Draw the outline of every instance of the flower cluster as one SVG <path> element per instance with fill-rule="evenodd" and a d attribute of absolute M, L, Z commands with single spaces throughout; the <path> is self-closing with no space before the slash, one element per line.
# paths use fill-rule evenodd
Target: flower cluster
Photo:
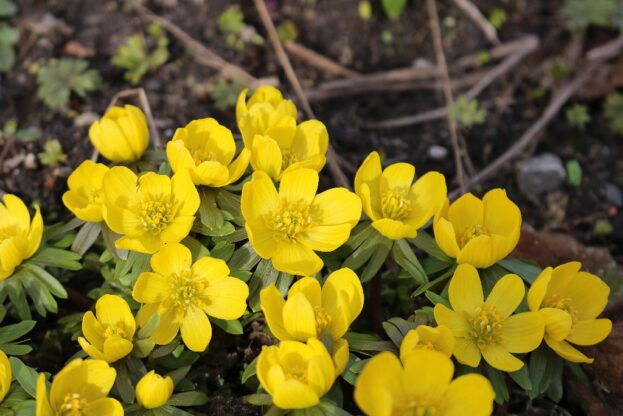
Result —
<path fill-rule="evenodd" d="M 509 257 L 519 241 L 523 217 L 503 189 L 492 189 L 481 198 L 469 193 L 450 203 L 444 175 L 434 171 L 416 177 L 414 165 L 399 162 L 384 167 L 379 152 L 370 152 L 355 174 L 353 189 L 323 187 L 319 174 L 326 162 L 329 139 L 327 128 L 318 120 L 298 121 L 296 106 L 273 87 L 260 87 L 249 97 L 244 89 L 236 103 L 236 121 L 242 140 L 212 117 L 195 120 L 176 130 L 164 149 L 155 149 L 145 158 L 150 133 L 145 115 L 135 106 L 113 107 L 89 128 L 90 141 L 111 164 L 85 161 L 70 174 L 62 201 L 75 217 L 71 222 L 45 228 L 37 205 L 33 217 L 18 196 L 5 195 L 0 206 L 0 300 L 9 299 L 21 320 L 30 320 L 29 295 L 34 310 L 41 315 L 59 310 L 54 297 L 67 297 L 64 287 L 44 268 L 100 271 L 105 281 L 88 294 L 95 300 L 94 311 L 85 312 L 74 339 L 83 350 L 48 382 L 45 373 L 19 387 L 33 370 L 19 367 L 0 350 L 0 403 L 12 394 L 36 395 L 36 416 L 188 414 L 176 407 L 203 405 L 207 400 L 204 367 L 193 367 L 224 332 L 240 336 L 251 322 L 264 330 L 261 352 L 243 371 L 243 384 L 258 391 L 246 398 L 271 413 L 339 414 L 342 398 L 341 382 L 355 385 L 350 406 L 368 415 L 489 415 L 506 390 L 505 377 L 532 377 L 525 367 L 540 359 L 549 362 L 530 398 L 547 393 L 553 379 L 562 377 L 563 360 L 581 364 L 594 361 L 579 349 L 603 341 L 613 328 L 610 319 L 601 318 L 611 290 L 601 279 L 572 262 L 544 269 Z M 385 311 L 410 311 L 407 320 L 397 317 L 381 322 Z M 385 292 L 398 293 L 396 286 L 406 286 L 413 296 L 387 298 Z M 245 382 L 256 375 L 256 384 Z"/>

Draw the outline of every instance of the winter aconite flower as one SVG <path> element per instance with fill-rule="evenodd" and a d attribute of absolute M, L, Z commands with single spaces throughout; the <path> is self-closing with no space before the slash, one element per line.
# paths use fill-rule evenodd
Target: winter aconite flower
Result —
<path fill-rule="evenodd" d="M 35 253 L 39 247 L 42 239 L 43 231 L 43 222 L 39 207 L 35 205 L 35 213 L 31 221 L 30 215 L 26 206 L 21 199 L 14 195 L 10 194 L 5 194 L 3 198 L 4 203 L 0 202 L 0 280 L 3 280 L 12 275 L 16 267 Z"/>
<path fill-rule="evenodd" d="M 282 135 L 269 136 L 261 135 L 255 135 L 252 141 L 251 150 L 252 150 L 251 165 L 255 171 L 263 171 L 276 181 L 280 180 L 283 174 L 296 169 L 305 168 L 313 169 L 318 172 L 324 167 L 326 160 L 326 154 L 328 146 L 328 134 L 324 124 L 316 120 L 309 120 L 297 125 L 295 136 Z"/>
<path fill-rule="evenodd" d="M 497 281 L 486 300 L 484 300 L 482 285 L 477 271 L 472 265 L 458 265 L 449 287 L 449 298 L 452 310 L 438 302 L 434 309 L 434 315 L 438 324 L 447 326 L 454 334 L 455 340 L 454 355 L 459 362 L 474 367 L 478 367 L 482 355 L 488 364 L 497 369 L 509 372 L 518 371 L 524 363 L 510 353 L 527 353 L 537 348 L 543 339 L 544 329 L 544 321 L 537 312 L 528 312 L 512 315 L 524 298 L 525 286 L 520 277 L 512 274 L 505 275 Z"/>
<path fill-rule="evenodd" d="M 283 341 L 277 346 L 264 346 L 258 358 L 257 365 L 257 376 L 262 386 L 272 397 L 274 405 L 282 409 L 301 409 L 315 406 L 323 395 L 329 391 L 336 377 L 333 363 L 324 345 L 316 339 L 311 338 L 305 343 L 294 341 Z"/>
<path fill-rule="evenodd" d="M 151 172 L 146 173 L 139 178 L 130 169 L 123 167 L 114 167 L 104 176 L 103 187 L 106 223 L 114 232 L 124 235 L 115 242 L 117 248 L 146 253 L 154 253 L 167 243 L 180 241 L 188 235 L 194 222 L 194 215 L 198 209 L 200 202 L 197 190 L 186 172 L 175 173 L 172 178 Z"/>
<path fill-rule="evenodd" d="M 262 86 L 256 90 L 247 102 L 246 98 L 248 90 L 243 90 L 239 95 L 236 106 L 236 115 L 237 123 L 247 149 L 252 150 L 254 138 L 258 135 L 268 137 L 281 143 L 288 143 L 292 141 L 296 131 L 296 119 L 297 111 L 295 105 L 289 100 L 285 100 L 279 90 L 271 86 Z"/>
<path fill-rule="evenodd" d="M 437 351 L 421 349 L 413 352 L 413 357 L 402 366 L 397 357 L 390 352 L 383 352 L 373 357 L 364 367 L 356 382 L 354 395 L 355 401 L 364 414 L 371 416 L 427 415 L 444 416 L 487 416 L 492 413 L 495 394 L 489 381 L 481 374 L 465 374 L 453 380 L 454 366 L 450 358 Z"/>
<path fill-rule="evenodd" d="M 123 107 L 116 106 L 109 109 L 102 118 L 94 122 L 89 129 L 89 137 L 94 147 L 106 158 L 111 161 L 116 163 L 131 162 L 139 160 L 147 148 L 149 141 L 149 133 L 146 118 L 142 111 L 137 107 L 130 105 L 126 105 Z"/>
<path fill-rule="evenodd" d="M 68 364 L 55 376 L 48 395 L 44 373 L 39 375 L 36 388 L 36 416 L 84 415 L 95 416 L 124 416 L 123 406 L 115 399 L 107 397 L 114 384 L 117 372 L 103 360 L 90 360 L 75 359 Z"/>
<path fill-rule="evenodd" d="M 444 176 L 437 172 L 428 172 L 413 183 L 415 172 L 413 165 L 406 163 L 395 163 L 382 170 L 380 158 L 378 152 L 372 152 L 364 161 L 357 172 L 355 179 L 355 191 L 362 201 L 364 212 L 372 221 L 372 226 L 380 233 L 389 239 L 396 240 L 415 237 L 418 229 L 425 225 L 435 214 L 443 204 L 447 193 L 446 185 Z"/>
<path fill-rule="evenodd" d="M 487 268 L 508 255 L 515 247 L 519 239 L 522 220 L 520 210 L 507 196 L 505 191 L 501 189 L 493 189 L 486 194 L 481 201 L 470 193 L 464 195 L 450 205 L 446 203 L 434 220 L 434 232 L 436 241 L 440 248 L 449 256 L 456 259 L 459 264 L 470 264 L 478 268 Z"/>
<path fill-rule="evenodd" d="M 10 389 L 12 380 L 12 371 L 11 366 L 9 360 L 7 356 L 4 352 L 0 350 L 0 403 L 3 401 Z"/>
<path fill-rule="evenodd" d="M 77 168 L 72 173 L 68 179 L 68 186 L 69 190 L 64 193 L 62 199 L 65 206 L 78 218 L 84 221 L 91 222 L 99 222 L 103 220 L 103 207 L 102 194 L 103 178 L 109 169 L 106 165 L 86 160 Z"/>
<path fill-rule="evenodd" d="M 231 320 L 239 318 L 245 311 L 249 289 L 244 282 L 236 278 L 229 276 L 230 270 L 223 260 L 205 256 L 193 263 L 190 250 L 181 244 L 171 242 L 151 257 L 151 266 L 154 272 L 144 272 L 139 276 L 132 293 L 135 300 L 144 304 L 137 316 L 137 321 L 142 327 L 154 313 L 158 313 L 160 318 L 158 326 L 151 338 L 156 344 L 167 345 L 181 331 L 182 340 L 190 350 L 200 352 L 206 349 L 212 335 L 212 329 L 207 315 L 220 319 Z"/>
<path fill-rule="evenodd" d="M 571 344 L 583 346 L 594 345 L 604 340 L 609 334 L 613 326 L 609 319 L 596 319 L 606 307 L 610 290 L 608 286 L 595 275 L 580 271 L 581 263 L 577 262 L 569 262 L 554 268 L 548 267 L 540 274 L 529 290 L 527 299 L 530 310 L 539 312 L 545 320 L 545 340 L 548 346 L 567 361 L 586 363 L 590 363 L 594 361 L 576 349 Z"/>
<path fill-rule="evenodd" d="M 141 406 L 146 409 L 154 409 L 165 405 L 170 398 L 173 392 L 174 386 L 172 378 L 169 376 L 163 377 L 157 374 L 152 370 L 143 376 L 136 385 L 136 399 Z"/>
<path fill-rule="evenodd" d="M 274 284 L 262 290 L 260 294 L 261 306 L 270 329 L 274 336 L 282 341 L 289 340 L 294 340 L 305 342 L 310 338 L 318 338 L 327 344 L 329 351 L 333 356 L 338 374 L 342 372 L 348 360 L 348 342 L 342 338 L 351 324 L 361 312 L 364 302 L 363 290 L 359 279 L 353 271 L 347 268 L 343 268 L 331 273 L 321 288 L 320 283 L 315 278 L 305 277 L 296 282 L 288 291 L 287 300 L 284 300 Z"/>
<path fill-rule="evenodd" d="M 178 128 L 172 140 L 167 144 L 166 151 L 167 157 L 173 171 L 178 172 L 184 170 L 188 171 L 195 185 L 204 185 L 212 187 L 221 187 L 232 183 L 238 180 L 247 168 L 251 153 L 248 149 L 243 149 L 238 157 L 234 160 L 236 145 L 231 131 L 211 117 L 192 121 L 183 128 Z"/>
<path fill-rule="evenodd" d="M 450 329 L 444 326 L 432 327 L 424 325 L 420 325 L 409 331 L 405 336 L 400 346 L 400 356 L 402 363 L 411 357 L 412 353 L 421 349 L 427 349 L 439 351 L 449 357 L 452 355 L 455 343 L 454 335 Z"/>
<path fill-rule="evenodd" d="M 85 338 L 79 336 L 78 340 L 81 347 L 90 357 L 112 363 L 128 355 L 133 349 L 133 339 L 136 328 L 135 319 L 126 301 L 119 296 L 106 294 L 97 300 L 95 307 L 95 315 L 90 310 L 84 314 L 82 322 L 82 331 Z"/>
<path fill-rule="evenodd" d="M 316 171 L 309 169 L 299 169 L 283 174 L 278 193 L 269 176 L 263 172 L 255 172 L 251 180 L 245 184 L 242 191 L 241 206 L 247 233 L 252 246 L 260 257 L 271 260 L 275 269 L 296 275 L 311 275 L 316 273 L 323 267 L 323 262 L 314 251 L 329 252 L 339 247 L 348 239 L 351 230 L 357 223 L 361 214 L 361 202 L 356 195 L 343 188 L 333 188 L 316 195 L 319 177 Z"/>

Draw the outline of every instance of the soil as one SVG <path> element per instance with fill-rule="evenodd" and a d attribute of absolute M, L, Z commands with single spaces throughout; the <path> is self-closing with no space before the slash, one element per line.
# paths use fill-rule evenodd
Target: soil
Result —
<path fill-rule="evenodd" d="M 145 30 L 148 23 L 122 1 L 70 0 L 19 0 L 19 13 L 9 21 L 20 29 L 16 66 L 0 78 L 0 127 L 10 120 L 16 120 L 20 128 L 35 127 L 41 130 L 41 138 L 30 142 L 0 139 L 0 192 L 16 193 L 30 202 L 40 202 L 47 222 L 57 221 L 67 214 L 60 200 L 70 170 L 92 154 L 87 135 L 88 124 L 76 123 L 92 114 L 102 114 L 114 94 L 129 87 L 120 69 L 111 65 L 110 59 L 128 36 Z M 589 99 L 571 101 L 586 104 L 593 119 L 584 130 L 571 127 L 561 111 L 543 134 L 542 140 L 522 157 L 545 152 L 557 154 L 563 161 L 578 160 L 583 172 L 581 187 L 564 184 L 560 190 L 537 197 L 521 194 L 511 165 L 476 189 L 475 193 L 502 186 L 521 209 L 527 226 L 572 235 L 581 244 L 609 249 L 618 265 L 623 259 L 623 218 L 620 205 L 606 199 L 606 184 L 623 190 L 623 141 L 612 134 L 601 116 L 602 96 Z M 479 101 L 488 107 L 487 123 L 461 131 L 477 171 L 486 166 L 513 143 L 543 113 L 549 94 L 535 98 L 538 87 L 554 85 L 547 68 L 554 58 L 573 60 L 569 47 L 573 41 L 557 14 L 562 1 L 494 0 L 473 1 L 486 15 L 495 8 L 503 8 L 509 17 L 499 33 L 501 41 L 510 41 L 530 32 L 541 39 L 539 50 L 486 90 Z M 367 73 L 435 61 L 424 1 L 411 1 L 398 21 L 385 18 L 379 1 L 373 1 L 372 19 L 367 22 L 358 17 L 356 0 L 266 0 L 276 24 L 291 20 L 298 29 L 298 42 L 354 70 Z M 409 91 L 365 95 L 314 103 L 315 114 L 327 125 L 333 146 L 346 162 L 345 170 L 349 176 L 371 150 L 379 150 L 388 162 L 405 161 L 415 164 L 419 173 L 435 169 L 444 173 L 452 190 L 457 186 L 447 123 L 443 120 L 392 130 L 372 130 L 361 127 L 361 120 L 372 121 L 412 114 L 445 105 L 442 92 Z M 193 119 L 212 116 L 235 131 L 234 109 L 218 110 L 206 92 L 216 82 L 215 72 L 197 63 L 184 45 L 170 35 L 170 59 L 166 64 L 145 76 L 139 84 L 145 89 L 161 135 L 170 139 L 175 128 Z M 247 23 L 266 35 L 251 1 L 203 0 L 149 0 L 145 6 L 180 26 L 192 37 L 256 77 L 278 76 L 283 92 L 294 98 L 270 46 L 247 45 L 241 53 L 226 46 L 226 36 L 218 30 L 218 17 L 227 6 L 238 3 Z M 238 385 L 242 362 L 250 362 L 261 346 L 254 327 L 242 337 L 213 337 L 221 340 L 205 358 L 206 380 L 212 391 L 227 391 L 214 397 L 202 411 L 207 414 L 258 414 L 256 409 L 243 404 L 238 397 L 251 391 Z M 33 69 L 50 58 L 76 56 L 86 52 L 91 67 L 97 69 L 103 78 L 101 88 L 85 97 L 72 96 L 68 112 L 51 111 L 36 96 L 37 84 Z M 450 0 L 438 1 L 444 36 L 444 49 L 449 63 L 466 54 L 487 50 L 491 47 L 478 28 Z M 67 162 L 55 167 L 44 166 L 35 158 L 49 139 L 58 139 L 67 155 Z M 294 68 L 307 89 L 332 77 L 294 59 Z M 585 36 L 582 51 L 613 37 L 612 31 L 590 29 Z M 428 151 L 434 144 L 448 149 L 448 156 L 441 160 L 430 159 Z M 593 232 L 597 220 L 608 220 L 614 228 L 606 235 Z M 64 337 L 52 350 L 67 358 L 71 342 Z M 556 411 L 544 406 L 532 414 L 561 414 Z M 393 43 L 384 43 L 381 34 L 388 30 L 393 36 Z M 61 302 L 62 309 L 80 311 L 70 302 Z M 63 364 L 60 360 L 44 368 L 51 372 Z M 43 364 L 43 357 L 34 355 L 31 365 Z M 579 405 L 569 404 L 568 410 L 575 414 Z M 33 340 L 42 339 L 50 334 L 38 333 Z"/>

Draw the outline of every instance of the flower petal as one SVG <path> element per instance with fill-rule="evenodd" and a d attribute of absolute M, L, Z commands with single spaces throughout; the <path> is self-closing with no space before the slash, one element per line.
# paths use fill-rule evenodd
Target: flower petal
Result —
<path fill-rule="evenodd" d="M 482 349 L 482 354 L 486 362 L 493 367 L 501 371 L 512 372 L 516 371 L 522 368 L 524 364 L 521 360 L 515 357 L 500 344 L 489 344 Z"/>
<path fill-rule="evenodd" d="M 491 233 L 508 237 L 512 242 L 510 243 L 513 247 L 518 243 L 522 219 L 520 209 L 507 197 L 505 189 L 491 189 L 483 198 L 484 212 L 484 227 Z"/>
<path fill-rule="evenodd" d="M 539 310 L 547 292 L 548 286 L 552 276 L 552 267 L 547 267 L 542 271 L 528 290 L 527 299 L 528 306 L 531 311 L 535 312 Z"/>
<path fill-rule="evenodd" d="M 589 319 L 587 320 L 580 320 L 573 325 L 567 339 L 570 342 L 579 345 L 585 346 L 594 345 L 604 340 L 610 333 L 612 329 L 612 322 L 608 319 Z"/>
<path fill-rule="evenodd" d="M 415 170 L 414 166 L 408 163 L 400 162 L 401 163 L 396 163 L 389 166 L 384 169 L 381 175 L 380 184 L 380 190 L 381 194 L 392 190 L 399 189 L 408 190 L 411 186 L 413 182 L 415 174 Z"/>
<path fill-rule="evenodd" d="M 153 303 L 162 301 L 165 298 L 169 296 L 170 286 L 169 282 L 161 275 L 157 273 L 147 272 L 142 272 L 139 276 L 134 286 L 132 293 L 133 298 L 138 302 L 143 303 Z"/>
<path fill-rule="evenodd" d="M 285 305 L 285 301 L 274 284 L 272 284 L 260 292 L 260 302 L 263 313 L 271 333 L 278 339 L 282 341 L 293 339 L 286 330 L 283 321 L 283 309 Z"/>
<path fill-rule="evenodd" d="M 283 242 L 279 244 L 272 258 L 272 262 L 275 269 L 295 275 L 308 276 L 317 273 L 323 267 L 323 261 L 315 254 L 313 250 L 295 241 L 293 242 Z"/>
<path fill-rule="evenodd" d="M 466 415 L 475 416 L 490 416 L 493 412 L 493 402 L 495 398 L 495 394 L 490 382 L 483 376 L 479 374 L 467 374 L 456 378 L 451 382 L 442 401 L 445 405 L 444 410 L 444 416 L 462 416 Z"/>
<path fill-rule="evenodd" d="M 312 206 L 317 207 L 318 213 L 318 223 L 325 225 L 342 224 L 346 223 L 353 227 L 357 224 L 361 216 L 362 207 L 360 198 L 355 194 L 343 188 L 333 188 L 316 195 Z"/>
<path fill-rule="evenodd" d="M 273 395 L 273 403 L 278 407 L 282 409 L 302 409 L 314 406 L 318 403 L 320 399 L 316 392 L 308 385 L 294 379 L 290 379 L 275 387 Z"/>
<path fill-rule="evenodd" d="M 181 273 L 185 269 L 190 267 L 192 262 L 192 255 L 189 249 L 184 245 L 177 243 L 171 243 L 166 245 L 151 257 L 150 263 L 152 268 L 155 272 L 164 276 L 168 276 Z"/>
<path fill-rule="evenodd" d="M 457 235 L 460 235 L 475 226 L 479 226 L 484 224 L 484 206 L 481 200 L 470 193 L 466 193 L 450 205 L 448 212 L 448 219 L 453 225 Z"/>
<path fill-rule="evenodd" d="M 299 293 L 303 293 L 314 309 L 321 306 L 321 290 L 320 283 L 315 278 L 309 277 L 304 277 L 292 285 L 288 291 L 288 297 L 292 297 Z"/>
<path fill-rule="evenodd" d="M 392 416 L 392 410 L 394 405 L 402 405 L 406 399 L 403 382 L 404 377 L 403 373 L 403 369 L 397 357 L 393 354 L 389 352 L 381 352 L 372 358 L 364 367 L 357 380 L 354 393 L 354 398 L 357 405 L 365 414 L 377 416 Z"/>
<path fill-rule="evenodd" d="M 312 204 L 317 191 L 319 178 L 318 172 L 310 169 L 298 169 L 298 170 L 287 172 L 282 177 L 279 190 L 280 197 L 294 203 L 302 202 L 308 204 Z"/>
<path fill-rule="evenodd" d="M 249 293 L 249 289 L 246 283 L 239 279 L 232 277 L 225 277 L 225 278 L 210 282 L 204 294 L 208 302 L 204 310 L 208 315 L 220 319 L 231 320 L 240 318 L 244 313 L 247 307 L 246 302 Z"/>
<path fill-rule="evenodd" d="M 475 267 L 468 264 L 461 264 L 456 269 L 450 282 L 448 291 L 449 299 L 453 309 L 459 313 L 466 313 L 473 316 L 477 308 L 483 304 L 484 298 L 481 281 L 478 272 Z"/>
<path fill-rule="evenodd" d="M 385 218 L 372 221 L 372 226 L 383 236 L 392 240 L 397 240 L 405 238 L 414 238 L 417 234 L 417 227 L 402 221 Z"/>
<path fill-rule="evenodd" d="M 470 339 L 464 338 L 456 338 L 455 341 L 454 351 L 453 353 L 458 362 L 472 367 L 477 367 L 480 363 L 482 354 L 476 343 Z"/>
<path fill-rule="evenodd" d="M 124 411 L 122 405 L 116 399 L 105 397 L 91 402 L 86 405 L 84 412 L 90 416 L 124 416 Z"/>
<path fill-rule="evenodd" d="M 565 341 L 557 341 L 551 338 L 546 335 L 544 338 L 548 346 L 557 354 L 566 360 L 577 363 L 592 363 L 594 359 L 588 357 Z"/>
<path fill-rule="evenodd" d="M 212 337 L 212 327 L 204 311 L 194 306 L 187 309 L 181 327 L 181 336 L 185 344 L 191 351 L 200 352 L 205 351 Z"/>
<path fill-rule="evenodd" d="M 419 349 L 412 352 L 410 358 L 405 364 L 404 380 L 407 381 L 405 384 L 405 389 L 408 396 L 424 398 L 429 402 L 436 402 L 440 400 L 449 386 L 454 370 L 454 366 L 450 358 L 437 351 L 426 349 Z M 408 381 L 417 380 L 417 382 L 410 382 Z"/>
<path fill-rule="evenodd" d="M 409 222 L 418 229 L 425 225 L 439 210 L 443 205 L 447 196 L 447 190 L 445 178 L 440 172 L 428 172 L 415 181 L 410 190 L 410 195 L 414 204 L 413 211 Z"/>
<path fill-rule="evenodd" d="M 535 349 L 541 344 L 544 333 L 544 321 L 542 315 L 536 312 L 526 312 L 513 315 L 504 320 L 498 333 L 499 343 L 503 348 L 512 353 L 526 353 Z"/>
<path fill-rule="evenodd" d="M 305 342 L 309 339 L 317 336 L 316 329 L 316 322 L 315 313 L 311 304 L 303 293 L 298 293 L 293 296 L 288 298 L 283 309 L 283 318 L 285 329 L 294 339 Z"/>
<path fill-rule="evenodd" d="M 553 339 L 557 341 L 564 340 L 568 335 L 571 329 L 572 323 L 572 318 L 570 314 L 564 310 L 553 308 L 544 308 L 538 311 L 538 312 L 543 318 L 545 325 L 545 333 Z"/>
<path fill-rule="evenodd" d="M 497 281 L 487 298 L 485 303 L 494 307 L 501 316 L 502 319 L 509 317 L 518 307 L 521 303 L 524 297 L 525 291 L 525 287 L 521 278 L 514 274 L 507 274 Z"/>
<path fill-rule="evenodd" d="M 456 238 L 454 227 L 446 218 L 439 217 L 434 221 L 433 225 L 435 240 L 442 251 L 447 255 L 453 258 L 458 257 L 460 250 Z"/>
<path fill-rule="evenodd" d="M 332 225 L 325 225 L 315 226 L 304 231 L 296 236 L 297 241 L 313 250 L 324 252 L 334 251 L 348 240 L 352 226 L 346 222 L 342 224 Z"/>
<path fill-rule="evenodd" d="M 266 173 L 259 171 L 253 173 L 252 180 L 244 184 L 242 192 L 241 203 L 241 207 L 244 218 L 247 222 L 256 220 L 273 211 L 278 203 L 278 194 L 272 181 Z"/>
<path fill-rule="evenodd" d="M 122 328 L 130 340 L 133 336 L 136 328 L 135 320 L 127 302 L 119 296 L 106 294 L 102 296 L 96 303 L 95 307 L 97 320 L 105 327 Z"/>
<path fill-rule="evenodd" d="M 438 325 L 443 325 L 447 327 L 451 330 L 455 337 L 459 338 L 466 337 L 471 332 L 471 328 L 468 322 L 464 316 L 446 307 L 445 305 L 438 303 L 434 308 L 434 316 Z"/>
<path fill-rule="evenodd" d="M 252 143 L 250 163 L 252 167 L 255 171 L 262 171 L 269 175 L 274 180 L 278 180 L 281 174 L 283 157 L 281 150 L 277 142 L 270 137 L 262 135 L 256 134 Z"/>
<path fill-rule="evenodd" d="M 584 272 L 578 272 L 575 276 L 570 284 L 564 289 L 564 294 L 571 299 L 571 303 L 577 314 L 577 319 L 581 320 L 588 319 L 594 319 L 604 310 L 608 302 L 608 298 L 610 293 L 610 288 L 598 277 L 590 273 Z"/>

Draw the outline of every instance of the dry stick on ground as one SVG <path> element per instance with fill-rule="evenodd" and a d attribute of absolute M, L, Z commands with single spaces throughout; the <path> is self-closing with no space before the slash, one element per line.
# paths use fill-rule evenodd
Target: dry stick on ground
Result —
<path fill-rule="evenodd" d="M 522 42 L 522 47 L 509 56 L 492 69 L 469 89 L 464 95 L 469 99 L 475 98 L 498 78 L 508 72 L 539 46 L 539 39 L 535 36 L 531 35 L 524 38 Z M 361 122 L 362 127 L 373 129 L 388 129 L 408 126 L 439 119 L 448 115 L 448 107 L 442 107 L 413 115 L 405 116 L 374 122 Z"/>
<path fill-rule="evenodd" d="M 115 94 L 107 107 L 107 111 L 111 108 L 116 105 L 118 101 L 124 98 L 135 96 L 138 100 L 146 117 L 150 131 L 150 135 L 156 149 L 160 148 L 162 144 L 160 136 L 154 120 L 150 105 L 145 90 L 142 88 L 133 88 L 120 91 Z M 91 161 L 96 161 L 99 154 L 98 150 L 95 147 L 91 156 Z"/>
<path fill-rule="evenodd" d="M 495 28 L 473 3 L 468 0 L 454 0 L 455 5 L 461 9 L 482 31 L 487 39 L 491 42 L 495 44 L 499 44 L 500 42 Z"/>
<path fill-rule="evenodd" d="M 435 0 L 428 0 L 426 2 L 429 15 L 429 23 L 433 38 L 437 65 L 443 82 L 443 90 L 447 107 L 452 107 L 454 102 L 450 79 L 443 48 L 441 32 Z M 447 120 L 453 149 L 456 168 L 456 176 L 460 189 L 464 190 L 466 181 L 463 163 L 463 157 L 467 157 L 467 154 L 460 144 L 459 139 L 458 126 L 456 121 L 448 112 Z"/>
<path fill-rule="evenodd" d="M 264 26 L 268 34 L 270 40 L 275 50 L 278 59 L 303 108 L 308 118 L 316 118 L 304 92 L 299 80 L 283 47 L 280 40 L 273 22 L 263 0 L 254 0 L 255 5 Z M 339 166 L 339 161 L 338 156 L 331 145 L 329 145 L 326 156 L 329 169 L 336 183 L 350 190 L 349 182 L 346 176 Z"/>
<path fill-rule="evenodd" d="M 553 95 L 547 107 L 542 115 L 516 142 L 494 161 L 470 179 L 466 186 L 468 190 L 484 180 L 490 177 L 521 153 L 525 149 L 539 138 L 542 131 L 557 114 L 562 107 L 586 82 L 590 80 L 595 71 L 607 60 L 617 55 L 623 47 L 623 34 L 616 39 L 605 44 L 590 51 L 586 54 L 588 61 L 587 65 L 583 68 L 577 76 Z M 454 199 L 461 194 L 460 190 L 455 190 L 449 194 L 450 199 Z"/>
<path fill-rule="evenodd" d="M 349 78 L 356 77 L 360 74 L 343 66 L 323 55 L 298 43 L 292 41 L 288 41 L 283 45 L 289 54 L 303 61 L 304 61 L 310 65 L 335 76 Z"/>

